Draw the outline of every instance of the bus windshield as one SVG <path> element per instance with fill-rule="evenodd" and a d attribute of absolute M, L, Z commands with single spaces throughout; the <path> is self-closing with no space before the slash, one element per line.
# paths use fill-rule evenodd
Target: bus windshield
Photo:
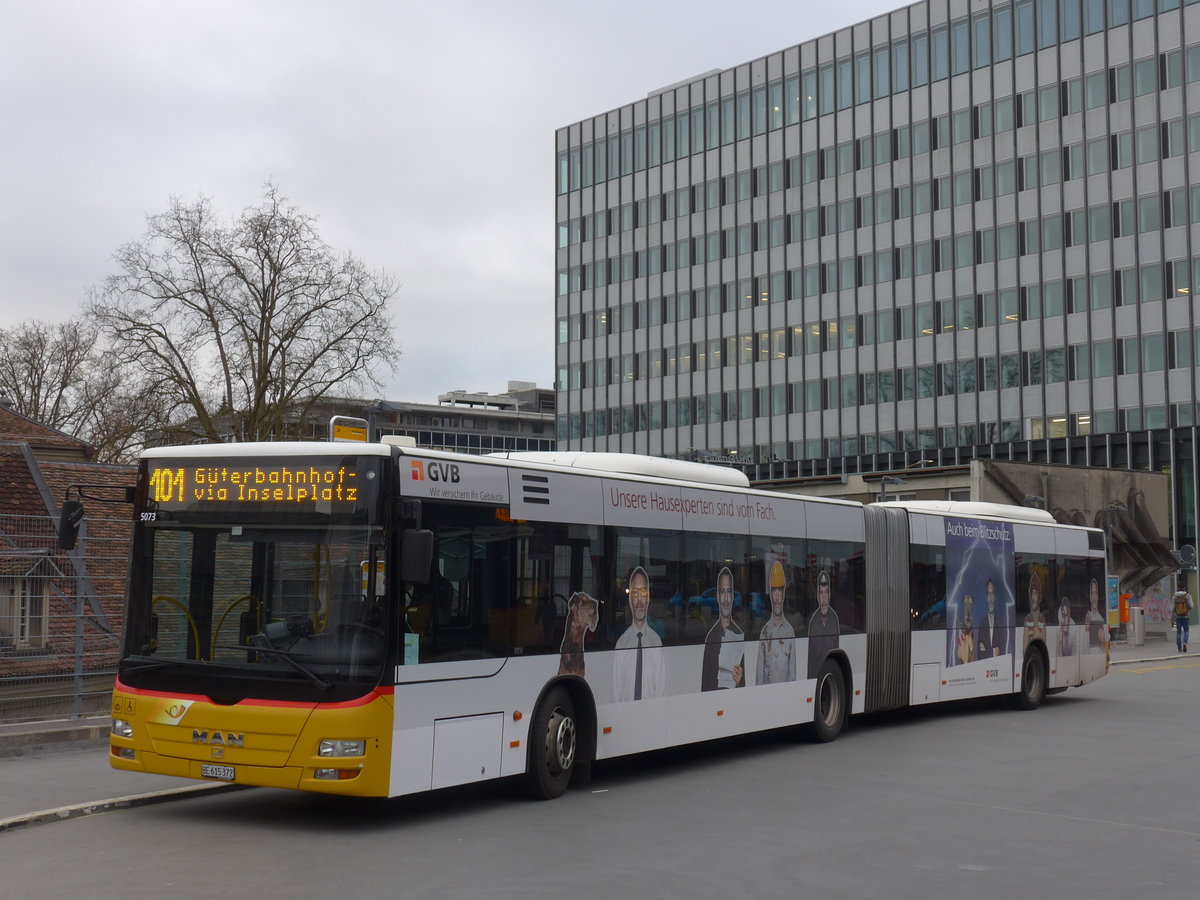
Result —
<path fill-rule="evenodd" d="M 327 700 L 359 695 L 379 683 L 387 653 L 388 611 L 384 596 L 382 530 L 365 525 L 301 527 L 184 523 L 168 521 L 141 523 L 136 541 L 121 680 L 147 689 L 182 689 L 234 701 L 246 697 Z"/>

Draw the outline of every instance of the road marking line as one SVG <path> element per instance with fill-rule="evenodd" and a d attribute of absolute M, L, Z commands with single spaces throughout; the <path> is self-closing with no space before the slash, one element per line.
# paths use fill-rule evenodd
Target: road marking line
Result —
<path fill-rule="evenodd" d="M 1181 829 L 1127 822 L 1113 819 L 1106 819 L 1083 816 L 1075 816 L 1034 809 L 1024 809 L 990 804 L 938 799 L 937 802 L 950 803 L 958 805 L 1060 819 L 1069 821 L 1108 825 L 1145 831 L 1182 835 L 1192 837 L 1200 837 L 1200 833 Z"/>
<path fill-rule="evenodd" d="M 1124 666 L 1119 669 L 1114 669 L 1114 671 L 1126 672 L 1134 674 L 1145 674 L 1150 672 L 1170 670 L 1182 668 L 1187 669 L 1191 669 L 1200 668 L 1200 663 L 1173 663 L 1171 664 L 1147 667 L 1141 667 L 1135 668 L 1128 666 Z"/>

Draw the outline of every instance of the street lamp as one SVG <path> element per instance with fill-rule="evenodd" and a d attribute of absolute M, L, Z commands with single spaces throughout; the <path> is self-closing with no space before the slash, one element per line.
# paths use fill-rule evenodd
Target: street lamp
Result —
<path fill-rule="evenodd" d="M 379 439 L 379 419 L 381 414 L 385 408 L 385 402 L 381 399 L 375 399 L 368 409 L 367 422 L 368 422 L 367 435 L 367 441 L 371 442 Z"/>
<path fill-rule="evenodd" d="M 880 488 L 878 498 L 878 502 L 886 502 L 886 486 L 889 484 L 907 484 L 908 480 L 898 476 L 890 475 L 884 475 L 880 481 Z"/>

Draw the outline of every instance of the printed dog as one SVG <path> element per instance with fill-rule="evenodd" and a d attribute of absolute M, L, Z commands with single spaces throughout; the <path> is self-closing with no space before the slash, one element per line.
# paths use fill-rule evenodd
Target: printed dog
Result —
<path fill-rule="evenodd" d="M 560 674 L 585 675 L 584 646 L 584 639 L 587 632 L 594 632 L 598 624 L 598 601 L 585 592 L 576 592 L 570 597 L 564 635 L 560 652 Z"/>

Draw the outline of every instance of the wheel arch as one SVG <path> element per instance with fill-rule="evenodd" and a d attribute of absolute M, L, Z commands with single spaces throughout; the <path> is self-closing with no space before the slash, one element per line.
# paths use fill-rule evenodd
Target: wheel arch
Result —
<path fill-rule="evenodd" d="M 1049 673 L 1049 652 L 1044 640 L 1039 638 L 1031 640 L 1029 644 L 1024 649 L 1022 658 L 1032 650 L 1040 654 L 1043 663 L 1046 668 L 1047 676 Z"/>
<path fill-rule="evenodd" d="M 854 685 L 852 670 L 848 657 L 843 649 L 838 648 L 830 651 L 822 662 L 831 661 L 835 663 L 841 671 L 845 696 L 845 722 L 848 724 L 853 711 Z"/>
<path fill-rule="evenodd" d="M 552 691 L 557 687 L 561 687 L 566 691 L 574 706 L 577 741 L 577 757 L 580 762 L 589 763 L 595 759 L 597 738 L 597 717 L 596 704 L 590 687 L 584 678 L 573 675 L 560 675 L 548 681 L 539 694 L 532 709 L 536 711 Z M 533 740 L 527 740 L 526 760 L 528 767 L 533 749 Z"/>
<path fill-rule="evenodd" d="M 1040 706 L 1049 693 L 1050 658 L 1048 648 L 1042 639 L 1034 639 L 1023 649 L 1020 667 L 1014 671 L 1013 692 L 1009 695 L 1014 708 L 1022 710 L 1032 710 Z M 1037 658 L 1040 667 L 1042 681 L 1041 696 L 1034 698 L 1029 697 L 1026 690 L 1027 682 L 1026 677 L 1028 667 L 1032 658 Z"/>

